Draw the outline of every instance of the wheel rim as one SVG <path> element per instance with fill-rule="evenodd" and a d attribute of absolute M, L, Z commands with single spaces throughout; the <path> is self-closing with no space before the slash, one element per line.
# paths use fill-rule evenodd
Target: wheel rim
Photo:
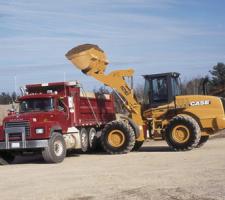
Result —
<path fill-rule="evenodd" d="M 62 145 L 61 141 L 58 140 L 54 142 L 54 152 L 56 156 L 61 156 L 63 152 L 63 143 Z"/>
<path fill-rule="evenodd" d="M 174 127 L 172 131 L 172 137 L 175 142 L 179 143 L 183 143 L 187 142 L 190 136 L 190 132 L 189 130 L 186 126 L 180 125 L 175 127 Z"/>
<path fill-rule="evenodd" d="M 119 130 L 114 130 L 110 132 L 108 136 L 108 142 L 111 146 L 115 147 L 119 147 L 123 145 L 125 141 L 125 136 L 123 132 Z"/>

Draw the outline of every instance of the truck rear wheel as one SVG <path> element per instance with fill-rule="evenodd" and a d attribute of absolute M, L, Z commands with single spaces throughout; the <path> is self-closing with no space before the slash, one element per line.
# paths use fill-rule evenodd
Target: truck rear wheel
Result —
<path fill-rule="evenodd" d="M 59 163 L 63 161 L 66 155 L 66 145 L 63 137 L 60 133 L 54 132 L 49 140 L 49 142 L 48 147 L 47 147 L 42 151 L 42 155 L 45 161 L 49 163 Z"/>
<path fill-rule="evenodd" d="M 88 151 L 89 143 L 89 135 L 87 130 L 85 129 L 87 128 L 81 128 L 80 132 L 81 142 L 81 151 L 85 153 L 86 152 Z"/>
<path fill-rule="evenodd" d="M 89 128 L 88 133 L 89 138 L 88 136 L 89 141 L 88 139 L 89 145 L 88 150 L 90 151 L 94 151 L 96 149 L 97 145 L 97 138 L 96 134 L 97 134 L 96 130 L 93 126 L 92 128 Z"/>
<path fill-rule="evenodd" d="M 196 148 L 200 148 L 201 147 L 208 141 L 209 137 L 210 136 L 201 136 L 200 140 L 197 146 L 196 147 Z"/>
<path fill-rule="evenodd" d="M 166 129 L 165 139 L 169 146 L 173 148 L 175 150 L 182 151 L 186 150 L 190 150 L 197 146 L 200 140 L 201 135 L 200 128 L 198 124 L 192 117 L 188 116 L 175 116 L 170 122 Z"/>
<path fill-rule="evenodd" d="M 121 154 L 130 152 L 133 148 L 135 143 L 135 134 L 133 130 L 130 126 L 130 125 L 122 121 L 112 121 L 106 125 L 102 131 L 101 138 L 101 144 L 105 151 L 111 154 Z"/>

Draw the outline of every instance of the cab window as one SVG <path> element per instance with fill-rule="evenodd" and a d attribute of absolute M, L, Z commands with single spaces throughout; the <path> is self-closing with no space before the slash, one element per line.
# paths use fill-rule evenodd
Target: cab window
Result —
<path fill-rule="evenodd" d="M 27 112 L 44 111 L 50 111 L 54 109 L 54 105 L 53 100 L 52 98 L 39 98 L 35 99 L 26 99 L 21 101 L 20 104 L 20 112 Z"/>
<path fill-rule="evenodd" d="M 152 102 L 154 103 L 158 103 L 167 102 L 168 100 L 168 93 L 167 78 L 165 77 L 161 77 L 163 78 L 156 78 L 152 79 Z"/>

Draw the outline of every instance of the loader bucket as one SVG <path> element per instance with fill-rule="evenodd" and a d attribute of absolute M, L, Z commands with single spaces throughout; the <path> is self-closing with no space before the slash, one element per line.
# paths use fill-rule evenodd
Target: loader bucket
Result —
<path fill-rule="evenodd" d="M 104 73 L 106 67 L 108 63 L 108 61 L 105 54 L 103 50 L 98 47 L 97 45 L 89 44 L 83 44 L 85 45 L 80 45 L 74 48 L 67 52 L 65 56 L 79 69 L 84 72 L 87 70 L 93 70 L 97 72 Z"/>

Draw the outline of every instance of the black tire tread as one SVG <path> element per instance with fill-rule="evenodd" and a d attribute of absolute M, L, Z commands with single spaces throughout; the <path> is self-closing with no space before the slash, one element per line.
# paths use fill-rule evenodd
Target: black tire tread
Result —
<path fill-rule="evenodd" d="M 200 148 L 201 147 L 208 141 L 209 137 L 210 136 L 201 136 L 200 140 L 196 147 L 196 148 Z"/>
<path fill-rule="evenodd" d="M 200 126 L 199 125 L 195 119 L 187 115 L 177 115 L 179 116 L 175 116 L 170 122 L 166 129 L 165 139 L 167 143 L 173 150 L 178 151 L 184 151 L 191 150 L 197 146 L 200 140 L 201 136 Z M 169 131 L 172 127 L 174 123 L 180 124 L 178 123 L 182 123 L 184 122 L 193 127 L 195 133 L 193 135 L 194 138 L 193 139 L 188 145 L 184 146 L 175 146 L 170 140 L 168 136 L 168 133 Z"/>
<path fill-rule="evenodd" d="M 62 135 L 60 133 L 56 132 L 54 132 L 49 140 L 49 146 L 45 148 L 42 152 L 42 155 L 44 159 L 47 163 L 59 163 L 63 161 L 66 155 L 66 145 Z M 52 154 L 52 145 L 51 147 L 53 140 L 54 142 L 55 137 L 56 138 L 58 137 L 62 137 L 64 144 L 64 153 L 62 157 L 64 158 L 57 159 L 56 160 Z"/>
<path fill-rule="evenodd" d="M 89 149 L 89 133 L 87 129 L 83 127 L 82 129 L 81 127 L 80 134 L 81 134 L 83 130 L 86 136 L 87 142 L 86 146 L 84 146 L 82 139 L 81 137 L 81 148 L 82 147 L 79 152 L 82 153 L 88 153 Z M 82 135 L 80 135 L 81 136 L 82 138 Z"/>
<path fill-rule="evenodd" d="M 92 152 L 96 150 L 97 146 L 97 137 L 95 134 L 95 138 L 94 136 L 93 141 L 90 140 L 90 133 L 91 129 L 94 129 L 95 133 L 96 134 L 97 134 L 97 132 L 95 128 L 96 127 L 91 127 L 89 128 L 88 129 L 88 152 Z"/>
<path fill-rule="evenodd" d="M 132 150 L 133 151 L 138 151 L 142 146 L 144 142 L 145 141 L 135 141 L 135 144 Z"/>
<path fill-rule="evenodd" d="M 101 138 L 101 144 L 103 148 L 107 153 L 112 154 L 124 154 L 130 152 L 133 148 L 135 144 L 135 134 L 133 129 L 129 124 L 124 122 L 125 121 L 119 120 L 115 120 L 110 122 L 103 128 Z M 110 129 L 112 128 L 110 127 L 118 127 L 122 129 L 127 130 L 129 133 L 129 140 L 127 145 L 120 151 L 114 151 L 109 148 L 108 147 L 105 142 L 104 134 Z"/>

